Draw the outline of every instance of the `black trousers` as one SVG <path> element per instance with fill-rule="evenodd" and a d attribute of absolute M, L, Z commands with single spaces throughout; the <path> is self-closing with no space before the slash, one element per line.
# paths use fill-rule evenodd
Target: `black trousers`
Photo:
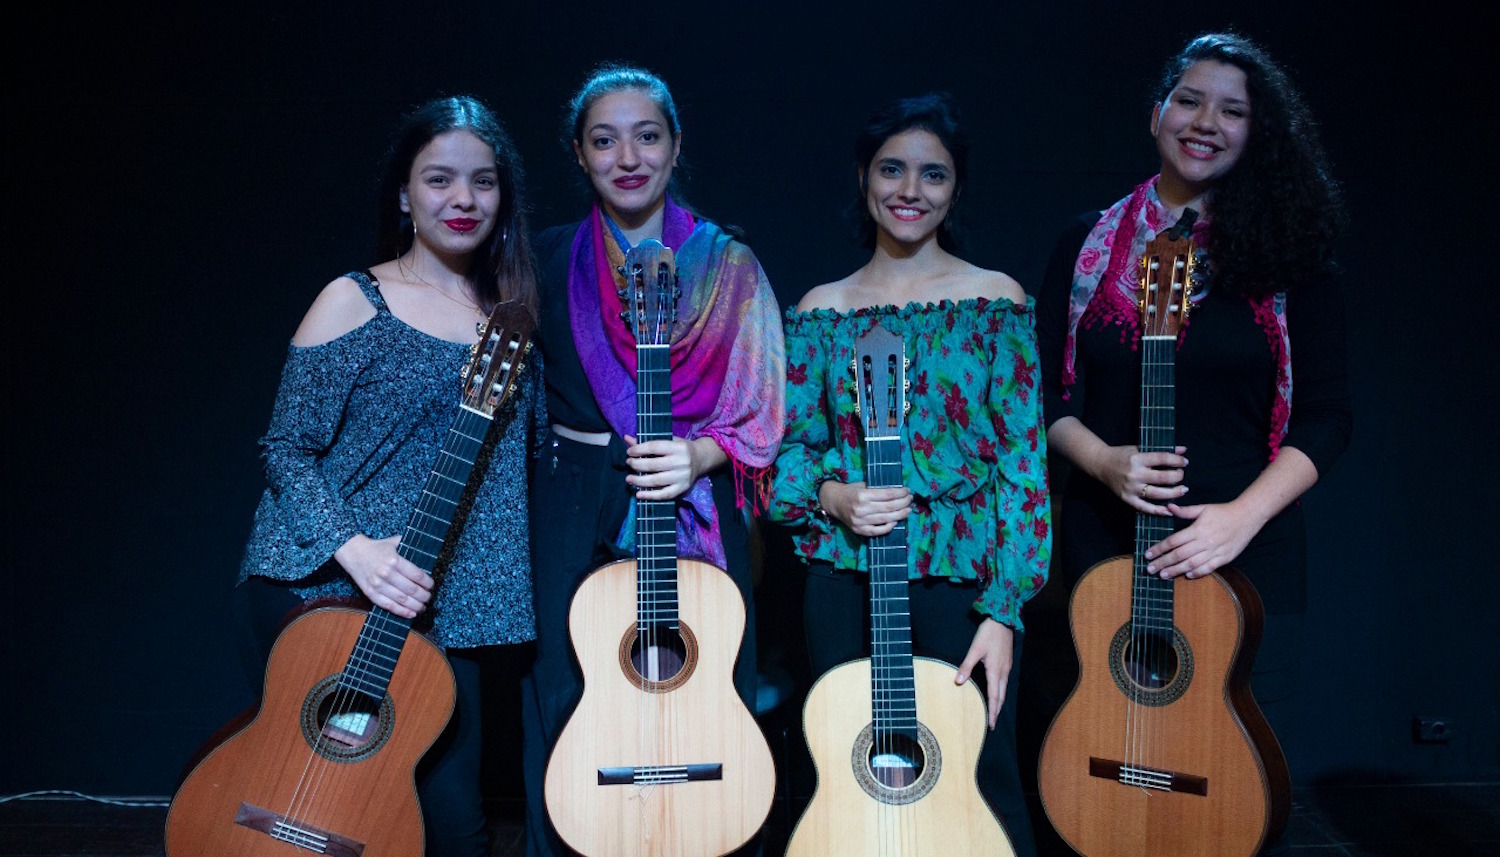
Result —
<path fill-rule="evenodd" d="M 844 662 L 870 656 L 870 610 L 868 574 L 837 572 L 825 563 L 810 564 L 804 604 L 804 625 L 812 674 L 815 678 Z M 1004 703 L 995 729 L 987 734 L 978 761 L 977 778 L 979 789 L 1005 827 L 1017 857 L 1036 857 L 1035 839 L 1022 787 L 1016 746 L 1016 714 L 1023 634 L 1015 634 L 1013 662 L 1008 678 Z M 971 609 L 977 593 L 972 581 L 965 584 L 936 579 L 911 582 L 909 590 L 913 646 L 915 655 L 936 658 L 957 665 L 965 658 L 981 618 Z M 983 669 L 976 669 L 971 679 L 985 692 Z"/>

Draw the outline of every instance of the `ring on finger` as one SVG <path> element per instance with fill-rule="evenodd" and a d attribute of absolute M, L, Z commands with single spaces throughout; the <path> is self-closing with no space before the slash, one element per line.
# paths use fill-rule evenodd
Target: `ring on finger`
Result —
<path fill-rule="evenodd" d="M 1139 492 L 1140 499 L 1146 499 L 1148 486 L 1149 485 L 1143 484 Z"/>

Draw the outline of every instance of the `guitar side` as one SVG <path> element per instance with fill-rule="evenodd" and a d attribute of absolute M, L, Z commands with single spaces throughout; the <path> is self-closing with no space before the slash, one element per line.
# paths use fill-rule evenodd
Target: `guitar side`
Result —
<path fill-rule="evenodd" d="M 324 854 L 407 857 L 423 853 L 423 824 L 415 790 L 414 772 L 417 762 L 440 734 L 452 712 L 455 696 L 451 670 L 439 649 L 418 634 L 408 635 L 387 691 L 393 723 L 382 743 L 358 760 L 332 761 L 318 756 L 304 735 L 304 722 L 315 687 L 341 671 L 368 614 L 349 608 L 324 608 L 308 612 L 288 626 L 277 639 L 268 663 L 263 701 L 253 721 L 206 756 L 187 777 L 171 804 L 166 823 L 167 857 L 283 857 L 298 850 L 266 831 L 284 813 L 301 826 L 330 836 Z"/>
<path fill-rule="evenodd" d="M 1130 623 L 1134 565 L 1128 556 L 1096 564 L 1080 581 L 1070 603 L 1070 622 L 1080 665 L 1079 681 L 1049 728 L 1039 759 L 1039 788 L 1044 808 L 1055 829 L 1071 847 L 1087 857 L 1127 857 L 1146 853 L 1168 857 L 1209 854 L 1248 857 L 1284 826 L 1289 809 L 1289 775 L 1275 738 L 1249 692 L 1249 674 L 1262 623 L 1260 602 L 1249 582 L 1231 568 L 1174 586 L 1175 622 L 1189 659 L 1179 658 L 1179 681 L 1163 690 L 1172 700 L 1162 705 L 1133 704 L 1118 685 L 1119 630 Z M 1136 736 L 1133 764 L 1176 774 L 1172 790 L 1121 784 L 1106 763 L 1122 761 L 1130 728 Z"/>
<path fill-rule="evenodd" d="M 556 831 L 573 848 L 592 857 L 619 855 L 722 855 L 745 843 L 759 830 L 769 813 L 775 789 L 775 767 L 765 738 L 732 684 L 733 668 L 744 629 L 745 609 L 739 590 L 725 572 L 709 564 L 691 560 L 677 560 L 681 621 L 695 639 L 696 653 L 685 679 L 662 691 L 644 691 L 632 682 L 627 640 L 636 627 L 637 565 L 633 559 L 605 565 L 587 577 L 574 597 L 570 612 L 570 634 L 584 677 L 583 696 L 560 735 L 546 768 L 545 801 Z M 722 764 L 721 777 L 651 785 L 599 784 L 599 769 L 652 765 L 692 765 Z"/>
<path fill-rule="evenodd" d="M 787 857 L 820 857 L 898 853 L 906 857 L 1006 857 L 1014 854 L 1007 835 L 978 790 L 975 774 L 986 725 L 984 702 L 974 685 L 954 686 L 955 666 L 929 658 L 912 658 L 920 719 L 940 751 L 940 770 L 923 772 L 936 777 L 930 791 L 914 802 L 894 806 L 873 798 L 861 784 L 855 768 L 863 768 L 865 755 L 856 749 L 871 720 L 871 660 L 850 661 L 826 673 L 812 686 L 804 707 L 804 728 L 817 773 L 816 791 L 791 836 Z"/>

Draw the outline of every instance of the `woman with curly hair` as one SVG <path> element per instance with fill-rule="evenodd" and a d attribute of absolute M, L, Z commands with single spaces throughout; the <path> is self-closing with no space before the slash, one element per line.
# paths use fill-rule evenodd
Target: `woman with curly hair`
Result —
<path fill-rule="evenodd" d="M 1286 738 L 1288 701 L 1296 689 L 1306 577 L 1304 520 L 1297 500 L 1334 463 L 1348 443 L 1352 424 L 1347 378 L 1344 311 L 1332 253 L 1344 219 L 1339 190 L 1329 173 L 1313 119 L 1286 75 L 1258 46 L 1235 34 L 1207 34 L 1194 39 L 1166 66 L 1149 126 L 1161 160 L 1161 171 L 1101 214 L 1092 212 L 1067 231 L 1050 261 L 1038 305 L 1049 442 L 1075 470 L 1059 510 L 1060 569 L 1070 584 L 1101 559 L 1132 554 L 1136 513 L 1172 517 L 1175 532 L 1145 551 L 1149 571 L 1164 578 L 1200 578 L 1231 562 L 1255 585 L 1266 610 L 1265 634 L 1252 673 L 1252 690 L 1277 735 Z M 1190 233 L 1203 254 L 1208 276 L 1197 287 L 1176 344 L 1175 452 L 1139 452 L 1140 315 L 1136 302 L 1136 264 L 1149 240 L 1179 223 L 1188 209 L 1197 214 Z"/>

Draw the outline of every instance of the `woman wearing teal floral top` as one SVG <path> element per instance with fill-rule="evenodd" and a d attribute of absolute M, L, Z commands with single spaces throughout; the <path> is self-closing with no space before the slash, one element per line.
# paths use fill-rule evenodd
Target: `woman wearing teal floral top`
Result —
<path fill-rule="evenodd" d="M 1002 273 L 979 268 L 957 257 L 949 216 L 964 184 L 967 150 L 952 104 L 940 94 L 894 102 L 874 115 L 856 142 L 861 227 L 873 258 L 846 279 L 813 288 L 786 317 L 787 431 L 776 464 L 770 518 L 798 527 L 796 547 L 808 566 L 804 621 L 813 675 L 868 654 L 868 575 L 865 542 L 908 518 L 911 621 L 915 653 L 958 664 L 955 684 L 974 679 L 985 693 L 990 729 L 979 763 L 979 789 L 1002 819 L 1018 855 L 1035 854 L 1016 758 L 1014 697 L 1022 639 L 1021 606 L 1044 585 L 1050 558 L 1049 500 L 1032 306 L 1015 280 Z M 849 369 L 856 339 L 877 323 L 904 339 L 910 381 L 900 488 L 868 488 L 863 479 L 863 451 Z"/>

